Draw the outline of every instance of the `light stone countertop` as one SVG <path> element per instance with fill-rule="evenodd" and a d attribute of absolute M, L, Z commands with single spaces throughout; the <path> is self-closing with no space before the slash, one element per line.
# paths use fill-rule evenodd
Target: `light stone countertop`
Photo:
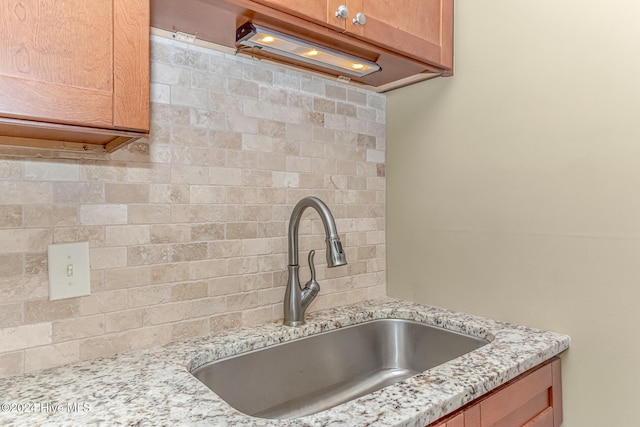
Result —
<path fill-rule="evenodd" d="M 206 426 L 425 426 L 567 349 L 570 341 L 568 336 L 414 303 L 387 298 L 308 314 L 306 325 L 296 328 L 285 327 L 276 322 L 254 327 L 227 331 L 151 349 L 125 353 L 0 380 L 0 426 L 114 425 L 143 426 L 169 425 Z M 313 415 L 289 420 L 274 420 L 249 417 L 232 408 L 190 374 L 189 370 L 212 360 L 341 327 L 381 318 L 396 318 L 409 319 L 487 339 L 491 343 L 472 352 L 383 389 Z"/>

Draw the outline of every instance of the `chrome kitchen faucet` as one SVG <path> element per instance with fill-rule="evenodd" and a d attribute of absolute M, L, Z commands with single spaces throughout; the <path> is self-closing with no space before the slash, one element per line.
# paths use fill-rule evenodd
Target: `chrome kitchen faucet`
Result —
<path fill-rule="evenodd" d="M 292 212 L 289 224 L 288 235 L 288 280 L 284 300 L 284 325 L 291 326 L 300 326 L 304 324 L 304 314 L 308 306 L 318 294 L 320 287 L 315 278 L 314 250 L 310 251 L 308 258 L 311 274 L 311 278 L 302 289 L 300 285 L 298 257 L 298 239 L 299 223 L 302 215 L 306 208 L 311 207 L 317 211 L 323 223 L 326 237 L 326 255 L 328 267 L 335 267 L 347 264 L 346 258 L 337 231 L 334 219 L 331 212 L 326 204 L 318 198 L 310 196 L 304 198 L 297 203 Z"/>

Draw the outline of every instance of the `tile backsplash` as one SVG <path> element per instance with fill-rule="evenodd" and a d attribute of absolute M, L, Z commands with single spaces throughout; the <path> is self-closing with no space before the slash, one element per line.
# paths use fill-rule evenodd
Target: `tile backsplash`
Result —
<path fill-rule="evenodd" d="M 237 326 L 250 325 L 281 318 L 287 265 L 287 225 L 293 205 L 304 196 L 315 195 L 326 201 L 333 213 L 350 264 L 330 270 L 325 267 L 323 226 L 314 210 L 306 212 L 300 227 L 301 264 L 310 249 L 317 249 L 318 278 L 322 289 L 309 311 L 357 302 L 385 295 L 385 96 L 272 65 L 152 36 L 151 135 L 110 155 L 85 155 L 6 148 L 0 148 L 0 376 L 8 376 L 134 349 L 145 348 Z M 50 302 L 48 296 L 47 247 L 51 243 L 90 242 L 92 295 Z M 308 268 L 302 268 L 301 281 L 309 280 Z"/>

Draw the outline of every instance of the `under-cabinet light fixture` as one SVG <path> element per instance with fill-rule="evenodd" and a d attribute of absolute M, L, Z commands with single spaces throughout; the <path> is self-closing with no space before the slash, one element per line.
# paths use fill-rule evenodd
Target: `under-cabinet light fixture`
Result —
<path fill-rule="evenodd" d="M 352 56 L 327 48 L 315 45 L 285 34 L 258 26 L 251 23 L 247 23 L 236 30 L 236 41 L 239 45 L 257 48 L 271 53 L 343 73 L 351 76 L 362 77 L 378 71 L 382 68 L 377 63 Z"/>

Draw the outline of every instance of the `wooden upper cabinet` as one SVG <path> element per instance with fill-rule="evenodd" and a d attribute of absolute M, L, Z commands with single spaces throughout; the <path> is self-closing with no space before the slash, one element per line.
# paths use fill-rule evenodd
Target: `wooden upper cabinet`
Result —
<path fill-rule="evenodd" d="M 235 53 L 277 63 L 371 90 L 383 92 L 439 76 L 452 74 L 453 42 L 453 0 L 396 0 L 392 1 L 342 0 L 182 0 L 152 0 L 151 26 L 171 33 L 182 32 L 191 34 L 201 40 L 237 50 L 236 29 L 247 23 L 277 31 L 300 40 L 378 64 L 381 70 L 364 76 L 354 75 L 319 64 L 301 60 L 264 49 L 242 47 Z M 363 13 L 367 19 L 364 25 L 352 24 L 358 13 Z M 341 5 L 349 9 L 346 18 L 335 17 Z"/>
<path fill-rule="evenodd" d="M 60 3 L 49 1 L 32 2 L 9 0 L 1 3 L 0 20 L 0 112 L 5 117 L 23 118 L 106 127 L 112 125 L 112 99 L 113 81 L 112 24 L 113 18 L 111 1 L 95 1 L 92 7 L 86 7 L 83 0 L 68 1 Z"/>
<path fill-rule="evenodd" d="M 446 75 L 450 75 L 453 65 L 453 0 L 397 0 L 391 1 L 369 0 L 310 0 L 303 2 L 291 0 L 253 0 L 259 3 L 308 19 L 313 22 L 324 22 L 329 27 L 390 50 L 442 68 Z M 341 7 L 346 8 L 348 15 L 344 18 L 337 14 Z M 364 23 L 353 23 L 359 15 L 364 17 Z"/>
<path fill-rule="evenodd" d="M 107 137 L 109 131 L 130 131 L 147 134 L 149 127 L 149 0 L 7 0 L 0 3 L 0 144 L 30 145 L 27 139 L 31 137 L 41 141 L 34 146 L 48 146 L 43 140 L 56 139 L 83 142 L 82 134 L 101 133 L 101 137 L 86 137 L 87 141 L 104 145 L 115 140 L 125 142 L 117 132 Z M 65 137 L 65 130 L 70 131 L 69 138 Z"/>
<path fill-rule="evenodd" d="M 400 53 L 441 67 L 448 70 L 452 69 L 453 63 L 453 0 L 397 0 L 391 1 L 369 0 L 329 0 L 330 10 L 337 11 L 340 5 L 346 5 L 350 15 L 345 19 L 337 18 L 334 12 L 330 17 L 332 25 L 341 20 L 347 33 Z"/>

